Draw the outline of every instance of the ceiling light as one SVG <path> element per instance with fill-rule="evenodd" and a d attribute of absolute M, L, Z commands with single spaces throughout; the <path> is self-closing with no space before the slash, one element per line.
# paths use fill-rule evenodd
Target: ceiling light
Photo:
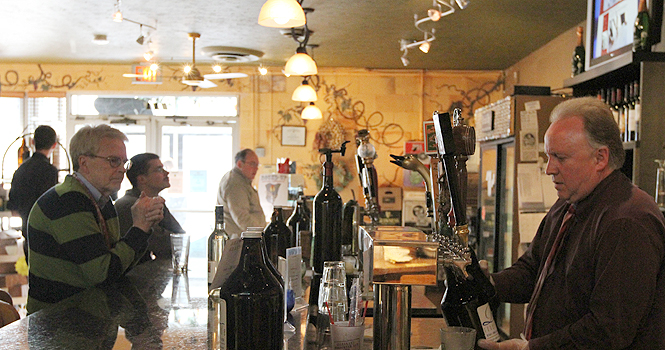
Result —
<path fill-rule="evenodd" d="M 307 119 L 322 119 L 322 114 L 321 110 L 317 107 L 315 106 L 314 102 L 310 102 L 310 104 L 302 110 L 301 114 L 301 118 L 306 120 Z"/>
<path fill-rule="evenodd" d="M 429 9 L 428 12 L 428 16 L 430 19 L 430 20 L 435 22 L 441 19 L 441 11 L 438 9 Z"/>
<path fill-rule="evenodd" d="M 266 75 L 268 73 L 268 69 L 264 66 L 262 65 L 261 64 L 258 68 L 259 73 L 262 75 Z"/>
<path fill-rule="evenodd" d="M 216 64 L 212 66 L 213 71 L 216 73 L 220 73 L 222 71 L 222 67 L 218 64 Z"/>
<path fill-rule="evenodd" d="M 406 56 L 405 58 L 405 55 L 401 57 L 402 64 L 406 67 L 407 66 L 411 63 L 410 62 Z"/>
<path fill-rule="evenodd" d="M 455 1 L 459 7 L 459 8 L 463 10 L 464 9 L 469 5 L 470 1 L 466 0 L 455 0 Z"/>
<path fill-rule="evenodd" d="M 159 65 L 156 63 L 152 63 L 150 66 L 150 70 L 154 72 L 155 72 L 159 69 Z"/>
<path fill-rule="evenodd" d="M 120 4 L 121 6 L 121 1 L 119 0 L 117 0 L 115 5 L 114 6 L 114 12 L 112 17 L 114 22 L 122 22 L 123 20 L 123 16 L 122 14 Z"/>
<path fill-rule="evenodd" d="M 187 65 L 183 68 L 183 72 L 186 74 L 190 73 L 192 71 L 192 67 L 188 65 Z"/>
<path fill-rule="evenodd" d="M 145 52 L 143 56 L 146 61 L 150 61 L 154 56 L 154 55 L 153 51 L 149 51 Z"/>
<path fill-rule="evenodd" d="M 300 86 L 295 89 L 292 95 L 292 100 L 300 102 L 308 102 L 317 101 L 317 94 L 315 90 L 308 83 L 307 78 L 305 78 Z"/>
<path fill-rule="evenodd" d="M 105 45 L 109 43 L 108 38 L 107 40 L 107 35 L 103 34 L 95 34 L 93 40 L 91 41 L 95 44 L 100 45 Z"/>
<path fill-rule="evenodd" d="M 267 0 L 262 7 L 258 18 L 258 22 L 261 26 L 279 28 L 286 28 L 299 27 L 305 25 L 306 21 L 304 12 L 300 4 L 294 0 Z"/>
<path fill-rule="evenodd" d="M 426 41 L 419 46 L 419 49 L 424 53 L 428 53 L 429 50 L 431 45 L 430 46 L 430 42 Z"/>
<path fill-rule="evenodd" d="M 285 73 L 288 76 L 294 75 L 301 76 L 307 76 L 314 75 L 318 74 L 317 66 L 313 59 L 307 53 L 305 47 L 302 46 L 297 49 L 296 54 L 291 57 L 287 62 L 285 66 Z"/>

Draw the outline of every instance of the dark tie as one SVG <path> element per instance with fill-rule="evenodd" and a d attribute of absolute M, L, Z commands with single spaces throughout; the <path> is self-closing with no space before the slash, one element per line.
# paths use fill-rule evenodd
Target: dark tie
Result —
<path fill-rule="evenodd" d="M 563 239 L 570 222 L 570 219 L 575 215 L 575 205 L 571 204 L 568 208 L 556 237 L 538 278 L 530 301 L 528 306 L 524 333 L 527 340 L 531 339 L 533 316 L 541 290 L 545 280 L 551 272 L 552 264 Z"/>

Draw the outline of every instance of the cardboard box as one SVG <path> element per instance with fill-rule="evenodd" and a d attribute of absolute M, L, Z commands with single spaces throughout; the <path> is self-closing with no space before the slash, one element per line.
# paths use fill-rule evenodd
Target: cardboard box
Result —
<path fill-rule="evenodd" d="M 378 187 L 378 195 L 379 205 L 382 211 L 398 211 L 402 210 L 402 189 L 399 187 Z"/>

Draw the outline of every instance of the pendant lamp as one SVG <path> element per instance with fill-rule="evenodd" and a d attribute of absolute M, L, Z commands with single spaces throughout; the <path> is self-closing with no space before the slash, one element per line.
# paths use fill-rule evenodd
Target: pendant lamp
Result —
<path fill-rule="evenodd" d="M 300 4 L 294 0 L 267 0 L 262 7 L 258 19 L 258 24 L 265 27 L 282 28 L 302 27 L 306 22 L 305 14 Z"/>

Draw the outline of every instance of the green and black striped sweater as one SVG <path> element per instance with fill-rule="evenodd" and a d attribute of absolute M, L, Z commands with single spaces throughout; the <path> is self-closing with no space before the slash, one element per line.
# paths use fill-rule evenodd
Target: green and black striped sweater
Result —
<path fill-rule="evenodd" d="M 107 246 L 101 230 L 98 215 L 92 199 L 86 194 L 86 190 L 80 182 L 69 174 L 62 183 L 57 185 L 46 192 L 38 199 L 30 213 L 28 233 L 29 253 L 29 290 L 26 311 L 30 314 L 63 300 L 90 287 L 111 284 L 125 274 L 146 251 L 149 234 L 133 226 L 121 239 L 117 214 L 112 202 L 107 204 L 100 211 L 106 221 L 111 242 L 111 248 Z"/>

